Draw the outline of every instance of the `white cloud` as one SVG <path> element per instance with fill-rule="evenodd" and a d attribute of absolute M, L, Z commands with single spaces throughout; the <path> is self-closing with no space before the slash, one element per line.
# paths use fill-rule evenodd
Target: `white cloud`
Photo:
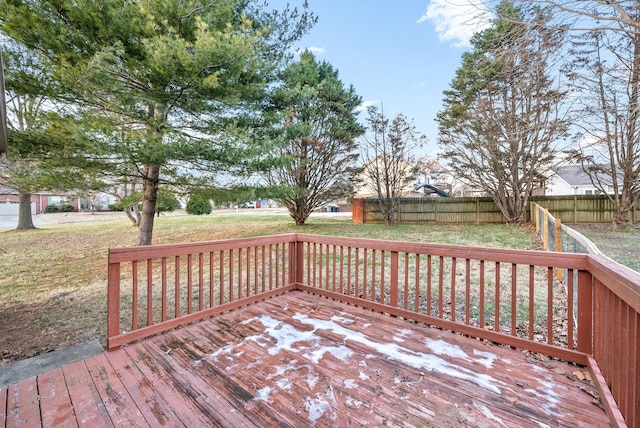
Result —
<path fill-rule="evenodd" d="M 368 107 L 375 106 L 379 104 L 379 101 L 375 100 L 365 100 L 367 101 L 363 101 L 355 110 L 359 112 L 366 111 Z"/>
<path fill-rule="evenodd" d="M 441 42 L 450 42 L 457 47 L 465 47 L 469 46 L 469 42 L 474 33 L 484 30 L 490 26 L 493 15 L 488 6 L 483 2 L 479 0 L 431 0 L 424 15 L 419 18 L 417 23 L 421 23 L 425 21 L 431 21 Z"/>
<path fill-rule="evenodd" d="M 313 53 L 321 54 L 325 52 L 325 48 L 324 47 L 310 46 L 305 49 L 309 51 Z"/>

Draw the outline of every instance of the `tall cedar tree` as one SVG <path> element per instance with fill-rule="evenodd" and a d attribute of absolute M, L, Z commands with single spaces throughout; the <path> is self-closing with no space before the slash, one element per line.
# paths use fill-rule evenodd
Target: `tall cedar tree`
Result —
<path fill-rule="evenodd" d="M 520 224 L 525 220 L 528 198 L 554 160 L 557 142 L 567 136 L 568 120 L 559 112 L 566 94 L 556 89 L 557 85 L 549 76 L 552 58 L 561 45 L 564 34 L 563 30 L 547 27 L 551 14 L 547 9 L 519 7 L 509 2 L 501 2 L 496 11 L 497 17 L 492 27 L 475 35 L 471 42 L 473 49 L 462 56 L 462 63 L 450 85 L 451 89 L 445 92 L 444 108 L 437 116 L 440 131 L 439 142 L 451 169 L 459 178 L 474 187 L 490 194 L 509 224 Z"/>
<path fill-rule="evenodd" d="M 113 142 L 110 146 L 114 158 L 126 157 L 120 164 L 130 168 L 132 164 L 142 184 L 142 214 L 138 244 L 151 244 L 158 185 L 165 174 L 182 183 L 200 179 L 208 171 L 225 170 L 262 152 L 264 148 L 240 141 L 229 129 L 237 130 L 247 122 L 230 120 L 250 110 L 252 103 L 262 96 L 264 88 L 272 81 L 289 48 L 315 21 L 310 15 L 293 10 L 267 12 L 265 3 L 248 0 L 223 0 L 212 2 L 205 0 L 142 0 L 133 2 L 121 0 L 76 2 L 68 0 L 0 0 L 0 25 L 3 35 L 37 53 L 59 79 L 67 85 L 69 99 L 97 117 L 114 121 L 112 129 L 122 129 L 135 135 L 125 146 Z"/>
<path fill-rule="evenodd" d="M 282 75 L 283 85 L 275 90 L 272 98 L 274 111 L 280 114 L 283 125 L 274 129 L 274 138 L 280 141 L 279 156 L 282 164 L 271 169 L 265 178 L 270 187 L 283 187 L 279 200 L 288 210 L 297 225 L 304 225 L 312 211 L 330 202 L 346 198 L 353 195 L 353 177 L 357 170 L 355 166 L 358 156 L 356 138 L 365 131 L 357 121 L 357 108 L 361 102 L 353 87 L 346 88 L 339 79 L 337 70 L 325 61 L 318 63 L 311 52 L 303 52 L 299 61 L 290 65 Z"/>
<path fill-rule="evenodd" d="M 414 125 L 402 114 L 398 114 L 390 123 L 383 110 L 376 107 L 369 107 L 367 122 L 369 126 L 369 134 L 363 138 L 361 148 L 364 165 L 362 174 L 360 178 L 361 184 L 366 191 L 376 195 L 378 206 L 387 226 L 394 226 L 396 222 L 396 215 L 399 199 L 410 187 L 417 171 L 416 162 L 412 154 L 413 150 L 425 141 L 426 137 L 417 132 Z"/>

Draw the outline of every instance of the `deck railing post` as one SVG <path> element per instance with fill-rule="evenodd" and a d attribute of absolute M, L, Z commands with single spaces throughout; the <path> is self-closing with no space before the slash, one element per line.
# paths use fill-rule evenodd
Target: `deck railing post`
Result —
<path fill-rule="evenodd" d="M 297 283 L 302 284 L 304 280 L 304 243 L 296 239 L 296 240 L 289 242 L 289 284 L 293 284 Z"/>
<path fill-rule="evenodd" d="M 109 262 L 108 267 L 108 300 L 107 323 L 107 348 L 111 350 L 111 339 L 120 333 L 120 263 L 115 263 Z"/>
<path fill-rule="evenodd" d="M 577 327 L 578 331 L 577 336 L 578 341 L 577 350 L 588 354 L 593 354 L 593 277 L 591 273 L 587 271 L 578 271 L 578 296 L 577 319 Z"/>
<path fill-rule="evenodd" d="M 390 261 L 391 261 L 390 272 L 390 305 L 395 308 L 399 307 L 398 306 L 398 281 L 399 273 L 398 251 L 392 251 Z"/>

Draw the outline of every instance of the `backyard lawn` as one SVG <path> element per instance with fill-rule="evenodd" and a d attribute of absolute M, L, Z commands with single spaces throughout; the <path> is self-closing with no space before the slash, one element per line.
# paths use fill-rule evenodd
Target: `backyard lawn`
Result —
<path fill-rule="evenodd" d="M 124 217 L 122 220 L 48 226 L 31 231 L 0 231 L 0 326 L 0 365 L 94 339 L 99 339 L 104 345 L 106 328 L 107 250 L 112 247 L 131 246 L 136 242 L 137 232 Z M 508 248 L 531 249 L 539 248 L 538 240 L 530 227 L 515 228 L 497 225 L 471 226 L 447 226 L 435 225 L 386 227 L 381 225 L 352 224 L 351 219 L 311 218 L 306 226 L 296 227 L 287 215 L 227 215 L 161 217 L 155 221 L 154 244 L 210 240 L 296 232 L 329 235 Z"/>

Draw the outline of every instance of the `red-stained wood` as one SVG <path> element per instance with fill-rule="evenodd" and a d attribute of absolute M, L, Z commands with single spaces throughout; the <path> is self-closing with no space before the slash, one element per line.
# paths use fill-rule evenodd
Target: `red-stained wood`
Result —
<path fill-rule="evenodd" d="M 105 355 L 114 373 L 122 384 L 123 392 L 125 389 L 131 399 L 125 398 L 135 405 L 149 425 L 156 425 L 180 427 L 186 426 L 183 420 L 178 417 L 173 410 L 164 399 L 165 395 L 162 390 L 156 390 L 151 383 L 138 369 L 124 349 L 120 349 L 106 354 Z M 107 364 L 103 359 L 99 363 Z"/>
<path fill-rule="evenodd" d="M 9 427 L 26 427 L 30 428 L 36 426 L 40 426 L 40 412 L 38 398 L 36 377 L 31 377 L 8 387 L 7 398 L 7 416 L 6 425 Z"/>
<path fill-rule="evenodd" d="M 603 257 L 597 256 L 496 249 L 319 236 L 300 234 L 289 234 L 278 236 L 160 246 L 134 247 L 109 251 L 108 343 L 110 348 L 219 313 L 205 308 L 202 287 L 202 259 L 204 251 L 219 254 L 220 304 L 226 310 L 252 302 L 242 299 L 243 248 L 247 248 L 247 290 L 249 286 L 249 276 L 253 273 L 255 290 L 272 291 L 279 288 L 279 270 L 282 266 L 283 285 L 290 289 L 312 289 L 320 294 L 397 316 L 405 316 L 487 339 L 505 342 L 499 332 L 469 329 L 469 262 L 480 262 L 480 328 L 485 326 L 484 261 L 495 264 L 495 286 L 486 294 L 494 297 L 494 313 L 490 325 L 500 326 L 501 304 L 511 303 L 511 336 L 516 335 L 517 322 L 516 299 L 517 265 L 529 266 L 529 339 L 533 339 L 534 297 L 534 268 L 541 267 L 547 271 L 547 344 L 562 348 L 554 337 L 554 325 L 561 320 L 571 320 L 573 292 L 568 298 L 567 313 L 560 315 L 554 312 L 554 269 L 568 268 L 570 273 L 567 288 L 577 290 L 577 332 L 569 326 L 566 349 L 554 350 L 531 341 L 515 341 L 517 346 L 583 361 L 585 355 L 593 353 L 625 416 L 634 421 L 640 417 L 637 394 L 637 366 L 629 356 L 638 346 L 637 325 L 640 308 L 640 276 Z M 152 259 L 162 259 L 162 300 L 166 279 L 166 257 L 176 257 L 176 284 L 179 274 L 179 255 L 188 254 L 188 316 L 181 316 L 177 297 L 176 318 L 120 336 L 120 262 L 132 263 L 137 276 L 136 263 L 147 261 L 147 325 L 158 319 L 166 320 L 165 307 L 152 309 Z M 427 255 L 427 273 L 426 298 L 420 292 L 420 283 L 416 288 L 416 308 L 410 314 L 407 306 L 408 260 L 409 255 L 416 258 L 416 284 L 419 280 L 420 255 Z M 462 257 L 467 265 L 465 283 L 465 319 L 456 313 L 456 261 Z M 349 254 L 355 249 L 355 281 L 347 292 L 343 292 L 344 246 Z M 199 254 L 199 313 L 193 313 L 191 254 Z M 500 284 L 500 267 L 503 262 L 511 264 L 511 290 Z M 431 256 L 438 258 L 438 285 L 432 284 Z M 288 263 L 279 253 L 280 242 L 290 248 Z M 359 281 L 359 250 L 364 254 L 363 282 Z M 249 252 L 252 247 L 254 252 L 254 270 L 249 272 Z M 426 318 L 415 314 L 426 299 Z M 443 282 L 445 274 L 450 275 L 451 283 L 447 291 Z M 405 256 L 404 272 L 398 259 L 401 251 Z M 578 284 L 572 284 L 572 271 L 578 271 Z M 134 305 L 133 327 L 137 327 L 137 310 Z M 400 291 L 401 271 L 404 275 L 405 288 Z M 432 308 L 432 292 L 439 294 Z M 399 298 L 403 298 L 403 308 L 397 308 Z M 435 307 L 438 320 L 430 318 Z M 304 249 L 308 263 L 304 267 Z M 376 264 L 380 253 L 380 271 Z M 256 301 L 270 296 L 264 293 Z M 575 337 L 578 352 L 573 351 Z M 351 269 L 351 256 L 346 271 Z M 306 271 L 307 284 L 302 283 Z M 501 302 L 501 286 L 505 293 Z M 261 247 L 261 261 L 257 256 Z M 238 254 L 236 267 L 234 254 Z"/>
<path fill-rule="evenodd" d="M 591 376 L 593 379 L 601 400 L 608 413 L 612 427 L 617 427 L 622 428 L 634 425 L 627 425 L 624 418 L 621 413 L 611 392 L 607 386 L 607 383 L 596 361 L 592 356 L 588 356 L 588 366 Z"/>
<path fill-rule="evenodd" d="M 6 387 L 2 387 L 4 388 L 0 388 L 0 427 L 4 427 L 6 426 L 7 414 L 7 396 L 8 388 Z"/>
<path fill-rule="evenodd" d="M 67 389 L 63 372 L 61 368 L 57 368 L 39 376 L 37 380 L 38 384 L 38 392 L 40 400 L 40 410 L 42 421 L 42 427 L 46 428 L 51 427 L 76 427 L 78 426 L 69 395 Z"/>
<path fill-rule="evenodd" d="M 110 364 L 105 354 L 101 354 L 84 361 L 97 391 L 100 396 L 111 421 L 116 427 L 121 426 L 150 426 L 137 406 L 123 383 L 117 373 Z"/>
<path fill-rule="evenodd" d="M 80 361 L 66 366 L 62 368 L 69 397 L 73 406 L 74 412 L 78 426 L 87 428 L 100 427 L 108 428 L 114 426 L 107 412 L 104 404 L 97 390 L 84 361 Z"/>
<path fill-rule="evenodd" d="M 39 415 L 37 392 L 55 384 L 55 400 L 63 403 L 66 392 L 79 426 L 211 426 L 234 427 L 270 426 L 289 427 L 312 426 L 549 426 L 608 427 L 606 412 L 591 403 L 595 387 L 572 376 L 573 371 L 583 369 L 561 361 L 535 360 L 518 351 L 351 305 L 299 291 L 292 291 L 277 297 L 231 310 L 219 315 L 44 374 L 23 382 L 34 386 L 23 389 L 20 384 L 0 390 L 0 400 L 15 391 L 29 392 L 19 399 L 36 406 L 34 414 Z M 591 369 L 606 394 L 606 386 L 594 360 Z M 42 400 L 42 413 L 54 403 L 51 393 Z M 322 288 L 321 292 L 333 297 L 341 295 Z M 40 426 L 42 421 L 33 418 L 31 426 Z"/>
<path fill-rule="evenodd" d="M 386 305 L 348 296 L 340 296 L 329 291 L 298 284 L 296 289 L 338 300 L 343 302 L 380 312 L 434 326 L 459 333 L 505 345 L 546 355 L 583 365 L 587 365 L 586 354 L 576 351 L 558 347 L 539 342 L 535 342 L 501 333 L 458 323 L 436 317 L 404 310 L 399 308 L 393 309 Z"/>

